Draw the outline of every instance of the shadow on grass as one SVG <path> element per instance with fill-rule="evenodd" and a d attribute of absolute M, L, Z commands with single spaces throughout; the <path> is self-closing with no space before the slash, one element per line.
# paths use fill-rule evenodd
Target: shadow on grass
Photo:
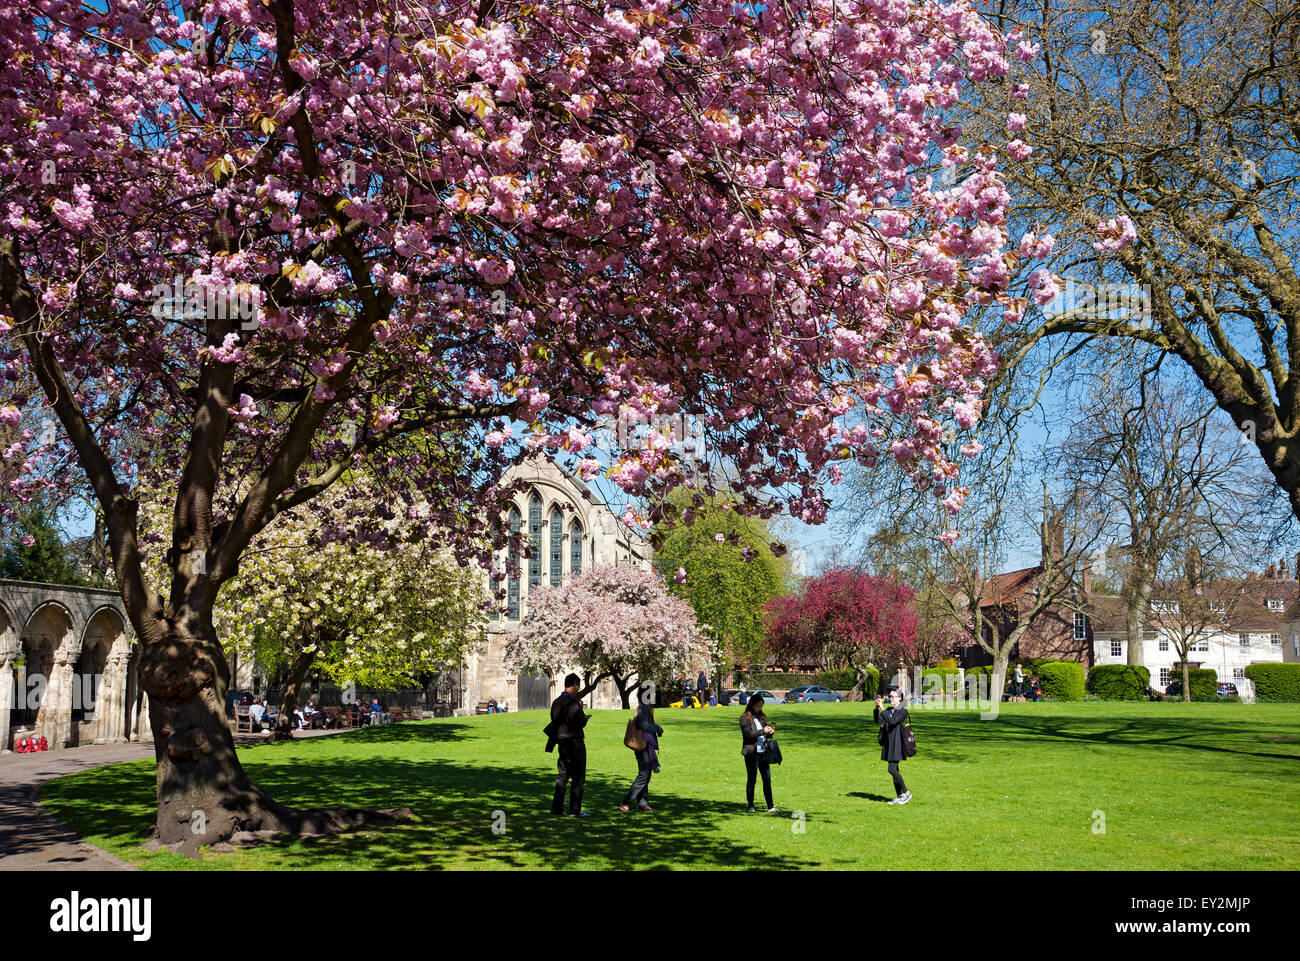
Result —
<path fill-rule="evenodd" d="M 962 748 L 963 743 L 978 742 L 986 748 L 994 748 L 1000 743 L 1009 748 L 1023 747 L 1027 742 L 1086 742 L 1127 746 L 1164 746 L 1269 759 L 1300 761 L 1300 755 L 1250 750 L 1246 745 L 1230 746 L 1233 740 L 1251 732 L 1243 727 L 1241 718 L 1213 720 L 1183 715 L 1129 717 L 1122 720 L 1111 717 L 1067 716 L 1001 712 L 996 719 L 982 721 L 975 711 L 914 710 L 911 716 L 919 747 L 929 759 L 944 761 L 970 761 L 970 753 Z M 791 745 L 801 742 L 823 746 L 855 748 L 874 745 L 877 728 L 868 715 L 856 723 L 829 715 L 786 715 L 783 719 L 784 742 Z"/>
<path fill-rule="evenodd" d="M 474 766 L 441 760 L 419 760 L 298 757 L 263 761 L 249 774 L 278 801 L 300 807 L 339 806 L 374 808 L 409 806 L 417 817 L 412 824 L 331 837 L 298 839 L 264 846 L 276 869 L 354 861 L 365 868 L 430 870 L 477 866 L 561 868 L 583 860 L 584 866 L 647 870 L 684 866 L 693 851 L 707 849 L 716 861 L 739 867 L 764 865 L 768 857 L 762 850 L 726 839 L 721 821 L 742 815 L 740 805 L 674 796 L 652 790 L 653 814 L 624 814 L 617 809 L 631 779 L 588 776 L 583 807 L 593 815 L 585 819 L 550 815 L 554 774 L 510 766 Z M 46 800 L 53 811 L 81 835 L 111 836 L 139 845 L 151 836 L 154 797 L 152 764 L 126 764 L 103 769 L 91 776 L 53 786 Z"/>

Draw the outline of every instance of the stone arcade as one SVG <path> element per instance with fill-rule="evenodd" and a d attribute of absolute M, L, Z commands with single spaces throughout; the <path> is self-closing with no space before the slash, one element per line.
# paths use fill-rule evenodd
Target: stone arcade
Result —
<path fill-rule="evenodd" d="M 0 580 L 0 753 L 11 753 L 17 736 L 45 736 L 51 751 L 88 744 L 121 743 L 152 738 L 147 715 L 147 701 L 136 679 L 136 645 L 116 591 Z"/>

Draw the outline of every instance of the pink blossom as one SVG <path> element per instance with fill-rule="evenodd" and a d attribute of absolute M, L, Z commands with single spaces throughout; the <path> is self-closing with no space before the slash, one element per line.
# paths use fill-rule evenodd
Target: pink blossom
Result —
<path fill-rule="evenodd" d="M 1025 128 L 1027 121 L 1026 115 L 1022 113 L 1013 112 L 1008 115 L 1006 127 L 1009 132 L 1013 133 L 1021 131 Z"/>

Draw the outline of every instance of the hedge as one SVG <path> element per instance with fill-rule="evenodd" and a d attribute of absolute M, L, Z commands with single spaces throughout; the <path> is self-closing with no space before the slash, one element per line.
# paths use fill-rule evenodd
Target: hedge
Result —
<path fill-rule="evenodd" d="M 1150 679 L 1150 672 L 1146 667 L 1114 664 L 1114 665 L 1095 665 L 1089 673 L 1087 690 L 1105 700 L 1146 700 Z"/>
<path fill-rule="evenodd" d="M 855 685 L 857 673 L 853 670 L 823 672 L 816 674 L 762 673 L 748 675 L 744 683 L 745 689 L 775 689 L 788 690 L 795 687 L 812 685 L 825 687 L 834 691 L 848 691 Z M 863 695 L 865 699 L 873 699 L 879 689 L 879 670 L 868 666 Z"/>
<path fill-rule="evenodd" d="M 1040 679 L 1044 696 L 1063 701 L 1081 701 L 1085 690 L 1085 678 L 1082 664 L 1070 661 L 1042 663 L 1036 671 Z"/>
<path fill-rule="evenodd" d="M 949 686 L 954 683 L 947 680 L 948 677 L 960 677 L 961 669 L 957 667 L 944 667 L 923 668 L 921 672 L 921 687 L 919 692 L 913 692 L 922 694 L 931 693 L 944 693 L 962 689 Z M 934 676 L 941 680 L 927 683 L 927 678 Z M 930 687 L 937 682 L 938 687 Z"/>
<path fill-rule="evenodd" d="M 1211 669 L 1191 669 L 1189 673 L 1191 697 L 1191 701 L 1217 701 L 1218 680 L 1217 673 Z M 1182 668 L 1176 665 L 1171 670 L 1170 683 L 1182 683 Z M 1182 692 L 1171 696 L 1173 700 L 1182 700 Z"/>
<path fill-rule="evenodd" d="M 1291 702 L 1300 701 L 1300 663 L 1260 663 L 1247 665 L 1244 675 L 1254 683 L 1256 699 L 1260 701 Z"/>

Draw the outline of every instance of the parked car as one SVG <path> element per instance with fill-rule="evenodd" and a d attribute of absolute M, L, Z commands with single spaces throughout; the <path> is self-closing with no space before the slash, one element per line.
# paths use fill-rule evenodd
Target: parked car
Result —
<path fill-rule="evenodd" d="M 1234 683 L 1219 683 L 1217 689 L 1217 696 L 1221 698 L 1232 697 L 1239 697 L 1238 689 Z"/>
<path fill-rule="evenodd" d="M 790 690 L 785 696 L 784 703 L 836 702 L 842 701 L 842 696 L 824 687 L 818 686 L 801 686 Z"/>
<path fill-rule="evenodd" d="M 744 693 L 742 689 L 728 689 L 721 692 L 719 696 L 719 705 L 728 706 L 734 705 L 739 702 L 742 706 L 745 700 L 739 696 Z"/>
<path fill-rule="evenodd" d="M 762 696 L 765 704 L 777 704 L 782 703 L 780 698 L 771 692 L 766 690 L 751 691 L 745 690 L 740 690 L 735 692 L 731 703 L 744 707 L 752 696 L 755 694 Z"/>

